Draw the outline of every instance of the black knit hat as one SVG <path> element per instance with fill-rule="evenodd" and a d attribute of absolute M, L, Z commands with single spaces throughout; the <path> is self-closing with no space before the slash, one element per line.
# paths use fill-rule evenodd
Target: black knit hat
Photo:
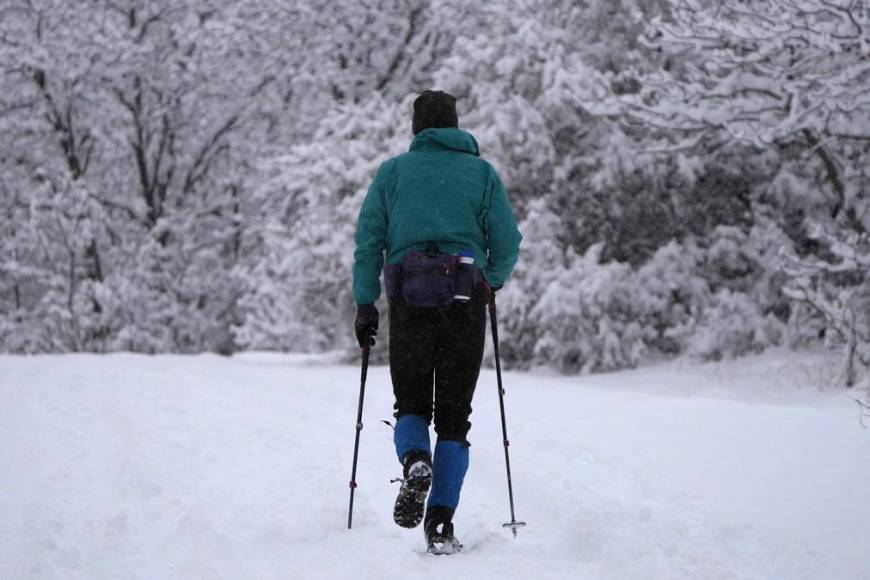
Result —
<path fill-rule="evenodd" d="M 413 104 L 414 109 L 412 131 L 415 135 L 427 128 L 450 127 L 458 127 L 458 116 L 456 110 L 456 98 L 443 91 L 436 91 L 426 90 L 417 97 Z"/>

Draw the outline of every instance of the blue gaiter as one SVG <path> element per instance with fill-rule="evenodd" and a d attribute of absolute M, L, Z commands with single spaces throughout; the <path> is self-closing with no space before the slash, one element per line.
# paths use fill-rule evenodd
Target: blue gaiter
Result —
<path fill-rule="evenodd" d="M 416 415 L 403 415 L 397 420 L 394 431 L 394 441 L 398 458 L 401 464 L 408 451 L 417 450 L 424 451 L 431 454 L 429 434 L 429 425 L 424 417 Z"/>
<path fill-rule="evenodd" d="M 455 510 L 458 504 L 463 481 L 469 465 L 469 450 L 467 445 L 461 442 L 448 440 L 444 441 L 439 440 L 436 445 L 433 463 L 433 482 L 428 501 L 428 506 L 444 506 Z"/>

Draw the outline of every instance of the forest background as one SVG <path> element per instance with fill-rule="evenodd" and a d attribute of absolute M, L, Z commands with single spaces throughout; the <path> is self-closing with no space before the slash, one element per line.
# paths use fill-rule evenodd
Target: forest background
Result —
<path fill-rule="evenodd" d="M 356 214 L 379 163 L 406 150 L 411 138 L 411 102 L 422 89 L 439 88 L 457 96 L 461 127 L 470 131 L 503 177 L 525 237 L 517 270 L 498 296 L 504 361 L 514 369 L 545 365 L 567 372 L 596 372 L 631 367 L 649 359 L 685 355 L 709 361 L 741 356 L 775 346 L 828 348 L 841 359 L 835 381 L 851 386 L 866 380 L 870 357 L 870 8 L 859 0 L 493 0 L 361 0 L 266 2 L 259 0 L 0 0 L 0 352 L 234 352 L 253 349 L 309 352 L 353 348 L 351 268 Z"/>

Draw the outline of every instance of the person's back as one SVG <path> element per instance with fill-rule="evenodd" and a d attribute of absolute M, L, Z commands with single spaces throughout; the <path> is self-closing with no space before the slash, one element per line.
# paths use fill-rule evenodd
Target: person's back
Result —
<path fill-rule="evenodd" d="M 471 134 L 459 128 L 426 128 L 415 135 L 408 152 L 382 163 L 361 210 L 354 269 L 354 296 L 358 304 L 374 303 L 379 293 L 378 279 L 382 263 L 382 253 L 386 248 L 386 261 L 390 264 L 399 264 L 407 252 L 423 250 L 434 242 L 440 251 L 448 253 L 472 252 L 477 266 L 490 286 L 498 288 L 503 284 L 516 262 L 518 245 L 521 239 L 502 183 L 493 167 L 480 157 L 478 144 Z"/>
<path fill-rule="evenodd" d="M 387 269 L 385 273 L 390 312 L 390 367 L 395 399 L 395 446 L 405 479 L 394 506 L 394 520 L 402 527 L 416 527 L 423 518 L 423 508 L 428 494 L 424 528 L 431 551 L 451 551 L 461 547 L 453 536 L 452 520 L 469 460 L 467 434 L 470 428 L 471 403 L 482 359 L 485 336 L 485 308 L 493 290 L 504 284 L 517 260 L 520 235 L 502 183 L 491 165 L 479 157 L 478 145 L 472 135 L 458 128 L 454 98 L 445 93 L 426 91 L 414 102 L 414 137 L 409 152 L 386 161 L 381 165 L 360 211 L 354 258 L 354 297 L 359 307 L 355 327 L 361 348 L 373 344 L 379 316 L 374 304 L 380 293 L 379 277 L 386 255 Z M 433 417 L 438 438 L 433 459 L 428 429 Z M 453 291 L 473 278 L 471 296 Z"/>
<path fill-rule="evenodd" d="M 398 263 L 406 251 L 422 249 L 423 243 L 435 241 L 443 251 L 457 253 L 471 245 L 477 256 L 485 257 L 483 230 L 477 220 L 482 211 L 487 183 L 494 178 L 494 173 L 488 163 L 480 159 L 476 141 L 468 132 L 452 128 L 429 128 L 418 134 L 413 140 L 410 151 L 388 162 L 386 168 L 392 178 L 386 189 L 389 225 L 387 262 Z"/>

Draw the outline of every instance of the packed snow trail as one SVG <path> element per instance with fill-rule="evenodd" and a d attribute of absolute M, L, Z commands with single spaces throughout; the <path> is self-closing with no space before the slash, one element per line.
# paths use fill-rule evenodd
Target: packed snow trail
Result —
<path fill-rule="evenodd" d="M 427 557 L 421 529 L 403 530 L 392 524 L 392 505 L 398 488 L 388 481 L 400 474 L 387 425 L 392 404 L 387 367 L 371 367 L 367 384 L 353 530 L 346 530 L 348 492 L 359 382 L 359 367 L 335 365 L 328 358 L 250 354 L 232 358 L 124 355 L 0 357 L 0 578 L 7 580 L 52 579 L 389 579 L 393 578 L 604 579 L 870 579 L 866 540 L 870 517 L 870 431 L 859 426 L 852 394 L 795 387 L 799 357 L 779 355 L 726 365 L 666 365 L 611 375 L 572 377 L 509 373 L 504 377 L 517 517 L 528 522 L 515 540 L 502 526 L 509 514 L 494 372 L 483 371 L 474 405 L 470 468 L 455 524 L 466 551 L 452 557 Z"/>

